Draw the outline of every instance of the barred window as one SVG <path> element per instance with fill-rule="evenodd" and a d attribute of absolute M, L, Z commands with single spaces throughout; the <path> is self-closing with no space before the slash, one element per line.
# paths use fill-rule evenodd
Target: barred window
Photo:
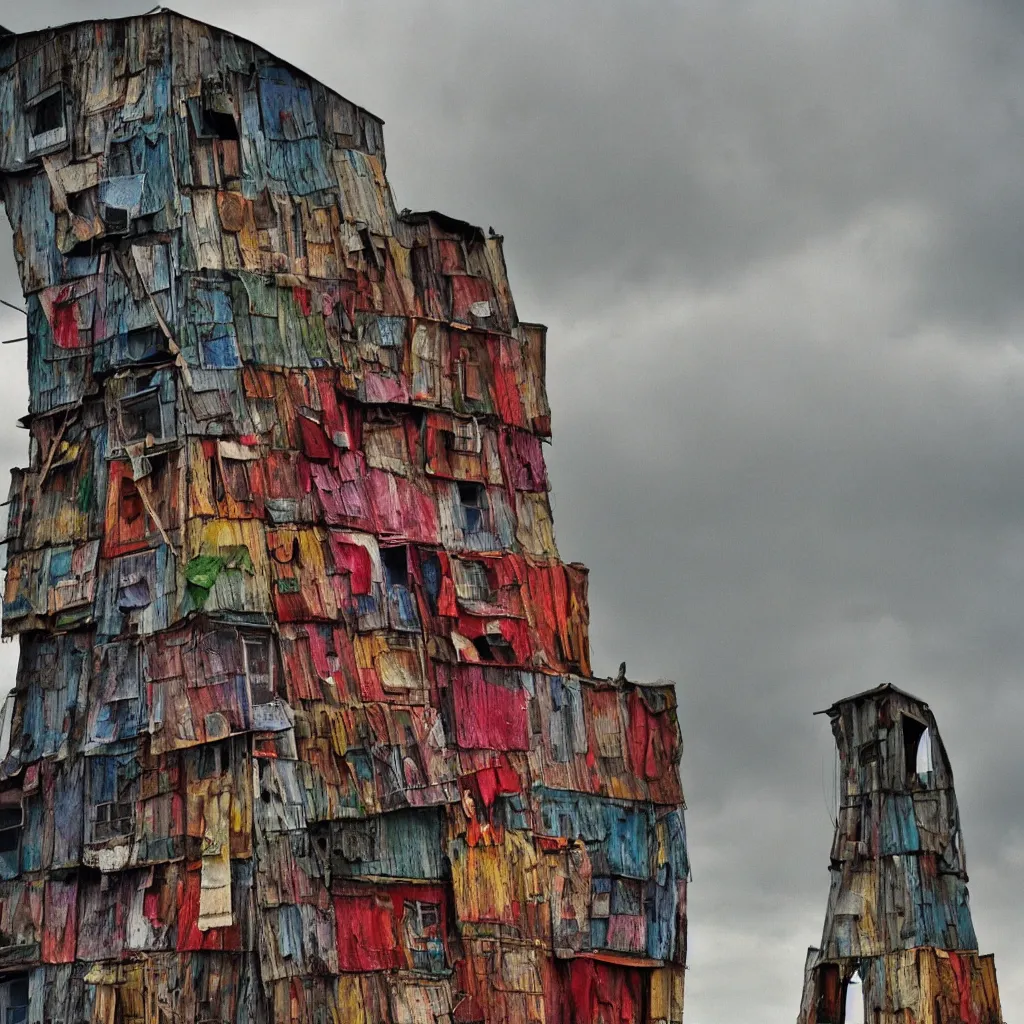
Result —
<path fill-rule="evenodd" d="M 494 600 L 494 590 L 486 567 L 481 561 L 453 560 L 453 573 L 457 597 L 464 600 L 491 604 Z"/>
<path fill-rule="evenodd" d="M 461 420 L 455 419 L 452 424 L 452 430 L 448 435 L 448 447 L 450 452 L 465 454 L 479 454 L 481 450 L 481 435 L 477 419 Z"/>

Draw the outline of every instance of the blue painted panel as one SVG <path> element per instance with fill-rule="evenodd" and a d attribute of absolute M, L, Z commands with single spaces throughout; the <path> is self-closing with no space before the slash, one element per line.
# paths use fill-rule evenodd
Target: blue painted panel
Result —
<path fill-rule="evenodd" d="M 653 875 L 650 861 L 651 837 L 654 827 L 654 813 L 651 805 L 627 803 L 575 792 L 538 787 L 536 792 L 539 799 L 541 820 L 538 824 L 542 834 L 570 839 L 581 838 L 589 845 L 596 846 L 606 859 L 609 873 L 627 878 L 646 879 Z"/>
<path fill-rule="evenodd" d="M 887 856 L 920 851 L 920 840 L 915 817 L 913 800 L 910 794 L 888 794 L 883 799 L 883 813 L 881 821 L 881 856 Z"/>
<path fill-rule="evenodd" d="M 284 68 L 265 66 L 259 72 L 259 93 L 263 129 L 268 140 L 297 140 L 317 137 L 317 124 L 314 112 L 311 91 L 307 85 L 296 80 L 290 71 Z"/>
<path fill-rule="evenodd" d="M 438 880 L 446 878 L 447 862 L 442 852 L 445 846 L 445 824 L 442 807 L 431 807 L 397 811 L 361 820 L 337 822 L 333 846 L 337 852 L 332 862 L 335 872 L 343 877 L 376 876 L 401 879 Z"/>

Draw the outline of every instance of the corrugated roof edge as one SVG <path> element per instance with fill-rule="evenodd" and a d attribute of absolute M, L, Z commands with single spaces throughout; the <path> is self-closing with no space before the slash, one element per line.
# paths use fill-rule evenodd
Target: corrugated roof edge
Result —
<path fill-rule="evenodd" d="M 420 211 L 409 211 L 403 210 L 400 215 L 401 220 L 410 224 L 423 224 L 430 220 L 436 221 L 444 230 L 463 235 L 481 242 L 485 240 L 483 229 L 466 221 L 451 216 L 436 210 Z"/>
<path fill-rule="evenodd" d="M 928 703 L 916 696 L 889 683 L 885 683 L 876 687 L 835 701 L 829 708 L 815 711 L 813 715 L 826 714 L 832 715 L 842 705 L 860 701 L 872 697 L 880 696 L 889 692 L 898 694 L 916 702 L 924 708 L 929 708 Z"/>
<path fill-rule="evenodd" d="M 384 119 L 346 97 L 304 69 L 271 51 L 261 44 L 229 29 L 181 13 L 169 7 L 159 6 L 143 13 L 115 18 L 88 18 L 20 33 L 11 32 L 0 27 L 0 38 L 5 38 L 5 34 L 22 38 L 53 32 L 57 32 L 80 25 L 113 22 L 124 22 L 138 18 L 151 17 L 167 13 L 183 20 L 206 26 L 216 31 L 259 47 L 276 61 L 289 68 L 319 83 L 336 95 L 350 103 L 382 125 L 386 123 Z"/>

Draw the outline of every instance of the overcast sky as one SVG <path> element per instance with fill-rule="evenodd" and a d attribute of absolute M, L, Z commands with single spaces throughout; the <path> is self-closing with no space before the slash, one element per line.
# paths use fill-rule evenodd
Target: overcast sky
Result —
<path fill-rule="evenodd" d="M 1024 686 L 1024 17 L 1020 3 L 874 2 L 567 0 L 376 2 L 179 1 L 175 8 L 249 36 L 384 118 L 390 178 L 400 207 L 435 208 L 502 232 L 520 316 L 548 323 L 554 444 L 549 454 L 561 555 L 590 565 L 595 671 L 678 680 L 692 861 L 688 1024 L 792 1023 L 798 1008 L 804 950 L 819 940 L 826 902 L 833 752 L 827 721 L 810 714 L 844 695 L 889 681 L 931 702 L 953 763 L 969 855 L 974 921 L 983 950 L 996 953 L 1005 1017 L 1016 1024 L 1024 998 Z M 0 462 L 24 462 L 24 345 L 0 348 Z M 17 31 L 92 16 L 138 13 L 146 3 L 0 0 L 0 22 Z M 6 224 L 0 243 L 0 296 L 18 296 Z M 24 333 L 16 315 L 1 314 L 0 337 Z"/>

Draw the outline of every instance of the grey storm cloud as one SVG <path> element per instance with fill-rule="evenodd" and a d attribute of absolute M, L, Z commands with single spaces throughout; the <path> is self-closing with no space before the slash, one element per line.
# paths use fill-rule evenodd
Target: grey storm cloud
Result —
<path fill-rule="evenodd" d="M 391 2 L 178 2 L 177 9 L 249 36 L 385 118 L 390 178 L 401 206 L 437 208 L 502 232 L 521 317 L 547 321 L 554 441 L 549 458 L 562 556 L 590 565 L 595 668 L 608 673 L 625 657 L 631 677 L 678 679 L 693 870 L 687 1019 L 695 1024 L 795 1019 L 805 946 L 818 940 L 824 915 L 834 762 L 828 725 L 810 714 L 840 696 L 889 681 L 931 702 L 955 769 L 971 870 L 974 920 L 984 950 L 996 953 L 1006 1015 L 1024 1003 L 1021 875 L 1024 870 L 1024 630 L 1024 291 L 1024 11 L 1019 4 L 798 3 L 794 0 L 701 4 L 649 1 Z M 0 0 L 0 22 L 17 31 L 88 17 L 137 13 L 144 4 Z M 23 462 L 26 435 L 13 425 L 25 404 L 23 347 L 2 347 L 0 461 Z M 0 297 L 18 296 L 8 237 L 0 245 Z M 1 311 L 0 337 L 23 332 L 17 314 Z"/>

